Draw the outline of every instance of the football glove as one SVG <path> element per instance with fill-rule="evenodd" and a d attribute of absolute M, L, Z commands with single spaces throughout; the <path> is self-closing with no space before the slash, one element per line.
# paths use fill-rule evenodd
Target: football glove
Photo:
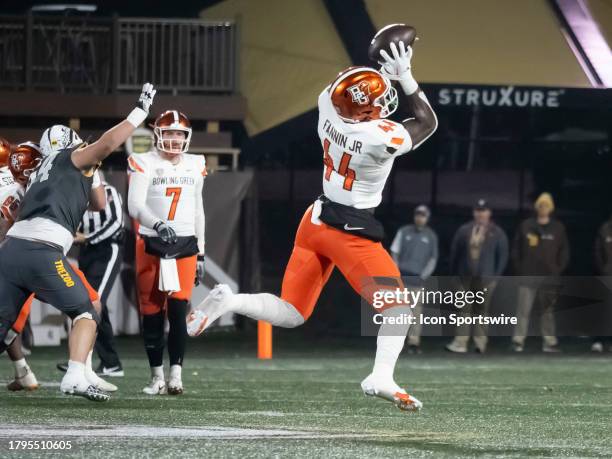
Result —
<path fill-rule="evenodd" d="M 137 103 L 137 107 L 144 111 L 147 115 L 148 114 L 154 98 L 156 91 L 151 83 L 145 83 L 142 88 L 142 91 L 139 98 Z"/>
<path fill-rule="evenodd" d="M 146 120 L 155 95 L 156 91 L 151 83 L 145 83 L 143 87 L 135 108 L 130 113 L 126 119 L 135 129 L 139 126 Z"/>
<path fill-rule="evenodd" d="M 418 84 L 412 75 L 411 68 L 412 48 L 409 46 L 405 46 L 403 41 L 398 41 L 397 46 L 395 42 L 390 42 L 391 56 L 384 50 L 380 50 L 380 55 L 384 60 L 380 72 L 389 79 L 398 81 L 407 95 L 414 94 L 418 88 Z"/>
<path fill-rule="evenodd" d="M 160 238 L 164 243 L 169 245 L 171 244 L 175 244 L 178 240 L 177 236 L 175 232 L 172 228 L 162 221 L 160 221 L 155 224 L 153 229 L 155 230 Z"/>
<path fill-rule="evenodd" d="M 391 79 L 397 80 L 400 79 L 403 74 L 410 71 L 411 67 L 412 48 L 409 46 L 405 46 L 403 41 L 399 41 L 397 44 L 393 42 L 390 43 L 391 57 L 386 50 L 381 50 L 380 54 L 383 59 L 382 63 L 381 73 Z"/>

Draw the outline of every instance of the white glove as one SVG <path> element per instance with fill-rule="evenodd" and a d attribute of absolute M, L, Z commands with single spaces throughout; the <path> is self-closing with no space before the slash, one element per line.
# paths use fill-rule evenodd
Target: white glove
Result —
<path fill-rule="evenodd" d="M 389 55 L 386 50 L 381 50 L 380 54 L 383 59 L 381 72 L 391 79 L 399 79 L 405 72 L 410 71 L 411 65 L 412 49 L 410 46 L 406 47 L 403 41 L 399 41 L 397 45 L 393 42 L 390 43 L 390 47 L 392 56 Z"/>
<path fill-rule="evenodd" d="M 141 94 L 138 100 L 137 107 L 141 109 L 148 114 L 154 98 L 156 91 L 151 83 L 145 83 L 142 88 Z"/>
<path fill-rule="evenodd" d="M 389 79 L 399 81 L 406 94 L 411 96 L 418 88 L 418 84 L 414 79 L 411 72 L 412 47 L 405 45 L 403 41 L 399 41 L 397 45 L 393 42 L 389 43 L 392 55 L 391 57 L 385 50 L 381 50 L 380 54 L 384 61 L 382 62 L 381 73 Z"/>
<path fill-rule="evenodd" d="M 155 95 L 156 91 L 151 83 L 145 83 L 142 88 L 142 90 L 138 100 L 137 105 L 128 116 L 127 120 L 136 128 L 142 124 L 146 120 Z"/>

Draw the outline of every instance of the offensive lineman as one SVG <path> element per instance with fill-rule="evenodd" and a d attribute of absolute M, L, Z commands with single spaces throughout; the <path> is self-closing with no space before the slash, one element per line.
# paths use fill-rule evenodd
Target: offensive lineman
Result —
<path fill-rule="evenodd" d="M 174 394 L 183 394 L 182 367 L 187 338 L 186 317 L 189 311 L 189 302 L 197 273 L 198 279 L 203 276 L 205 226 L 202 191 L 206 168 L 204 156 L 187 154 L 192 132 L 191 124 L 185 115 L 175 110 L 168 110 L 161 114 L 153 125 L 157 149 L 147 153 L 131 155 L 128 160 L 130 175 L 128 206 L 130 216 L 139 222 L 139 227 L 136 248 L 137 283 L 145 346 L 151 370 L 151 381 L 142 391 L 150 395 Z M 166 315 L 170 324 L 167 342 L 170 363 L 170 373 L 167 385 L 164 376 L 163 365 L 164 337 L 164 324 Z"/>
<path fill-rule="evenodd" d="M 69 264 L 65 255 L 71 246 L 80 221 L 88 205 L 94 172 L 101 162 L 123 143 L 146 118 L 156 92 L 151 84 L 147 83 L 143 87 L 137 105 L 126 119 L 106 132 L 95 142 L 90 145 L 82 144 L 76 147 L 63 150 L 45 159 L 25 195 L 17 221 L 7 233 L 7 239 L 0 247 L 0 352 L 11 343 L 15 335 L 11 329 L 26 298 L 32 293 L 45 302 L 53 305 L 73 319 L 73 326 L 69 341 L 70 360 L 68 369 L 60 385 L 60 390 L 66 394 L 82 396 L 94 401 L 107 401 L 111 396 L 89 382 L 84 372 L 87 356 L 93 345 L 99 317 L 93 306 L 83 282 Z"/>
<path fill-rule="evenodd" d="M 284 275 L 281 297 L 267 293 L 234 295 L 226 285 L 218 285 L 188 318 L 188 330 L 191 337 L 200 334 L 221 315 L 229 311 L 284 327 L 300 326 L 311 314 L 322 289 L 336 265 L 358 293 L 371 304 L 374 292 L 386 288 L 394 289 L 402 286 L 397 266 L 379 242 L 383 236 L 382 226 L 372 215 L 382 199 L 382 191 L 395 159 L 421 145 L 437 129 L 437 119 L 424 94 L 411 74 L 412 48 L 401 42 L 391 44 L 392 56 L 381 50 L 384 62 L 380 72 L 368 67 L 351 67 L 342 72 L 319 96 L 319 112 L 318 131 L 324 151 L 323 196 L 308 208 L 298 228 L 292 253 Z M 376 357 L 372 373 L 361 382 L 364 394 L 389 400 L 402 410 L 415 411 L 423 405 L 394 382 L 393 373 L 408 330 L 407 324 L 391 335 L 383 325 L 379 330 Z M 387 119 L 398 107 L 397 90 L 391 86 L 390 79 L 396 80 L 403 91 L 403 103 L 412 115 L 399 124 Z M 383 311 L 383 315 L 409 313 L 409 305 L 396 305 Z M 378 285 L 375 277 L 395 278 L 395 286 Z"/>

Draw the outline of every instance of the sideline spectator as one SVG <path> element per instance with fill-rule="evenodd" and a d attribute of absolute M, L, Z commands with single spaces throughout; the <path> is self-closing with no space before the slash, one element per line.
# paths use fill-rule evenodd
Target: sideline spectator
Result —
<path fill-rule="evenodd" d="M 485 291 L 484 302 L 480 304 L 467 305 L 461 309 L 460 314 L 464 316 L 487 316 L 490 302 L 497 283 L 494 277 L 502 275 L 506 267 L 508 259 L 508 240 L 504 231 L 491 220 L 492 212 L 485 199 L 479 199 L 476 203 L 473 210 L 473 220 L 461 226 L 456 232 L 452 242 L 450 258 L 451 273 L 459 276 L 460 289 L 467 291 Z M 472 334 L 476 352 L 484 353 L 488 342 L 487 329 L 485 325 L 464 325 L 456 328 L 456 335 L 453 341 L 446 346 L 447 351 L 461 353 L 467 352 L 470 336 Z"/>
<path fill-rule="evenodd" d="M 436 234 L 428 225 L 430 211 L 426 205 L 420 205 L 414 209 L 414 224 L 403 226 L 397 232 L 390 249 L 393 259 L 398 266 L 407 287 L 418 289 L 423 287 L 425 281 L 435 270 L 438 258 L 438 239 Z M 419 321 L 411 326 L 408 333 L 408 352 L 413 354 L 421 353 L 420 344 L 421 325 Z M 418 303 L 413 309 L 414 316 L 418 318 L 422 313 L 422 304 Z"/>
<path fill-rule="evenodd" d="M 515 236 L 512 252 L 512 259 L 516 274 L 520 276 L 547 276 L 554 285 L 555 277 L 560 276 L 567 267 L 569 262 L 569 244 L 564 224 L 551 216 L 555 208 L 552 196 L 548 193 L 542 193 L 535 202 L 536 216 L 527 219 L 522 222 Z M 536 279 L 525 279 L 524 283 L 519 287 L 517 313 L 517 322 L 512 340 L 514 352 L 522 352 L 529 327 L 530 314 L 534 303 L 537 299 L 541 308 L 541 331 L 543 339 L 543 352 L 560 352 L 556 335 L 556 330 L 554 314 L 554 307 L 557 300 L 557 288 L 553 285 L 545 285 Z"/>

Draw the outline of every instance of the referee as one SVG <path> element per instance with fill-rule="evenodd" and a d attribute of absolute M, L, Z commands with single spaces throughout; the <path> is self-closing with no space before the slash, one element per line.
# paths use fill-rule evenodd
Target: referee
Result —
<path fill-rule="evenodd" d="M 98 333 L 95 345 L 95 349 L 101 361 L 96 371 L 99 375 L 122 377 L 124 373 L 115 345 L 113 329 L 109 317 L 107 302 L 108 296 L 119 272 L 122 259 L 122 245 L 124 237 L 122 200 L 117 190 L 103 180 L 107 203 L 105 208 L 99 212 L 93 211 L 87 211 L 84 215 L 79 230 L 75 238 L 75 242 L 81 244 L 78 260 L 79 267 L 94 289 L 98 291 L 102 307 L 101 322 L 98 328 Z"/>

